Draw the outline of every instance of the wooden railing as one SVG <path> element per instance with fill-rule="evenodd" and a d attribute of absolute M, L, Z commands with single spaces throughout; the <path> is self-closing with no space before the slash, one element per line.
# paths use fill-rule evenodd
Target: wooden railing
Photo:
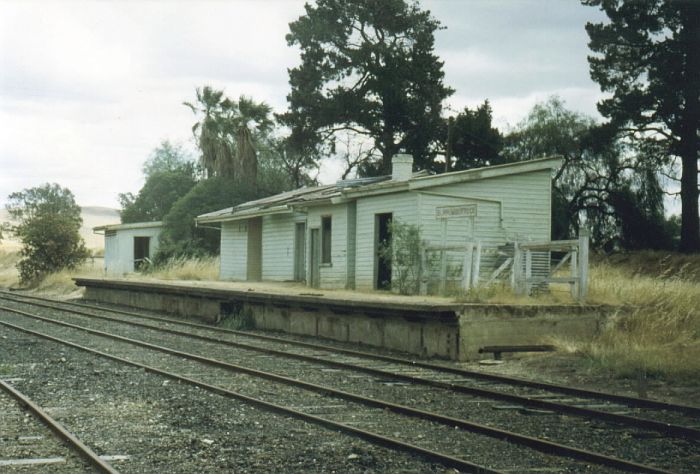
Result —
<path fill-rule="evenodd" d="M 437 293 L 442 295 L 446 293 L 448 281 L 456 283 L 452 289 L 466 291 L 479 286 L 488 286 L 500 279 L 510 276 L 510 284 L 517 295 L 532 295 L 535 289 L 543 289 L 553 283 L 564 283 L 570 285 L 571 296 L 578 301 L 584 301 L 588 291 L 588 274 L 589 234 L 583 230 L 578 239 L 554 241 L 530 242 L 512 242 L 513 253 L 503 251 L 503 247 L 489 247 L 484 249 L 479 241 L 456 246 L 437 246 L 427 244 L 422 248 L 419 275 L 419 294 L 427 295 L 430 281 L 437 282 Z M 493 254 L 497 253 L 504 258 L 492 272 L 480 279 L 482 256 L 484 252 Z M 461 275 L 448 275 L 448 252 L 462 254 Z M 439 272 L 431 272 L 427 256 L 432 253 L 438 256 Z M 563 253 L 563 257 L 552 267 L 551 252 Z"/>
<path fill-rule="evenodd" d="M 445 294 L 448 279 L 447 272 L 447 252 L 463 252 L 462 263 L 462 274 L 460 278 L 460 289 L 466 291 L 473 287 L 478 286 L 481 261 L 481 242 L 469 242 L 464 245 L 454 246 L 423 246 L 421 254 L 419 285 L 419 294 L 424 295 L 428 294 L 428 254 L 432 252 L 440 254 L 440 270 L 438 280 L 439 287 L 438 294 Z"/>
<path fill-rule="evenodd" d="M 551 283 L 564 283 L 569 284 L 572 297 L 579 301 L 584 301 L 587 295 L 588 287 L 589 235 L 587 231 L 582 231 L 578 239 L 542 242 L 515 243 L 512 270 L 512 285 L 517 295 L 531 295 L 535 287 Z M 549 257 L 553 251 L 564 253 L 563 257 L 555 266 L 550 268 L 546 275 L 533 275 L 533 254 L 538 253 L 546 253 Z M 567 276 L 556 275 L 564 269 L 567 262 L 569 266 L 569 271 Z"/>

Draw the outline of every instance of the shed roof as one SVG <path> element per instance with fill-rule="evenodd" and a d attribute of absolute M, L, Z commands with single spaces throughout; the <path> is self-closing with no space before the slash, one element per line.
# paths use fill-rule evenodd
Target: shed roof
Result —
<path fill-rule="evenodd" d="M 532 160 L 485 167 L 436 175 L 429 175 L 424 171 L 416 173 L 407 181 L 396 181 L 387 176 L 338 181 L 334 184 L 314 187 L 305 187 L 271 196 L 198 216 L 195 220 L 199 223 L 232 221 L 270 214 L 291 213 L 294 209 L 332 202 L 335 203 L 360 197 L 414 190 L 449 184 L 487 179 L 508 175 L 519 174 L 557 168 L 561 163 L 561 158 L 543 158 Z"/>
<path fill-rule="evenodd" d="M 114 224 L 98 226 L 93 228 L 94 232 L 100 231 L 125 230 L 134 229 L 153 228 L 162 227 L 162 221 L 154 221 L 152 222 L 143 222 L 120 224 Z"/>

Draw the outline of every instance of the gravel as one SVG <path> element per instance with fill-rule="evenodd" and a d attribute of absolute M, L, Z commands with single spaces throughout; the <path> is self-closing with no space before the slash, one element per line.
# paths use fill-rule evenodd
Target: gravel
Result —
<path fill-rule="evenodd" d="M 682 472 L 695 472 L 698 456 L 697 446 L 681 440 L 667 438 L 651 433 L 539 410 L 529 410 L 499 402 L 466 396 L 438 389 L 407 384 L 305 362 L 301 362 L 196 340 L 84 317 L 70 316 L 58 311 L 36 308 L 31 311 L 71 322 L 203 355 L 353 392 L 473 421 L 616 456 L 656 465 Z M 454 430 L 430 422 L 400 419 L 394 414 L 347 403 L 341 400 L 223 370 L 138 348 L 46 323 L 31 323 L 25 317 L 6 315 L 10 320 L 45 331 L 49 326 L 52 333 L 92 347 L 169 370 L 185 373 L 201 380 L 273 402 L 292 406 L 303 411 L 441 451 L 498 469 L 548 468 L 561 472 L 602 472 L 601 467 L 566 461 L 496 440 Z M 348 436 L 266 413 L 269 416 L 304 425 L 340 437 L 342 446 L 360 443 L 372 449 L 386 451 L 396 458 L 404 455 L 378 448 Z M 393 466 L 360 466 L 358 460 L 366 458 L 352 450 L 342 460 L 354 468 L 389 471 L 396 470 Z M 418 473 L 442 468 L 407 457 L 411 462 L 400 464 L 397 470 L 413 469 Z M 264 441 L 255 451 L 280 450 L 277 444 Z M 212 398 L 221 398 L 193 388 L 174 384 L 180 388 L 193 390 L 208 401 Z M 128 369 L 128 385 L 133 385 L 131 394 L 142 385 L 132 382 L 134 369 Z M 210 437 L 198 442 L 208 449 L 218 442 Z M 84 383 L 80 369 L 70 369 L 78 383 Z M 85 358 L 85 353 L 71 350 L 75 355 L 70 365 Z M 213 337 L 242 340 L 247 338 L 217 334 Z M 121 409 L 139 414 L 139 407 L 126 406 Z M 164 380 L 159 387 L 172 389 L 172 382 Z M 204 418 L 205 426 L 212 423 L 208 414 Z M 288 441 L 295 436 L 291 435 L 280 435 Z M 150 378 L 157 376 L 141 373 L 141 377 Z M 236 470 L 246 469 L 236 464 Z M 261 465 L 255 465 L 252 470 L 258 470 Z M 339 472 L 349 472 L 344 466 Z M 108 396 L 98 394 L 95 399 Z M 268 423 L 264 431 L 272 429 Z M 109 393 L 109 383 L 104 389 Z M 162 422 L 162 415 L 155 420 Z"/>

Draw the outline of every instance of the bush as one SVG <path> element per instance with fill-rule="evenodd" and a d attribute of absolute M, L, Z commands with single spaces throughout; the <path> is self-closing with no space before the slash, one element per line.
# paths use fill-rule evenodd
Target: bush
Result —
<path fill-rule="evenodd" d="M 392 269 L 392 289 L 403 295 L 417 294 L 419 289 L 421 242 L 421 234 L 419 226 L 404 223 L 397 219 L 393 219 L 389 226 L 389 231 L 391 235 L 390 245 L 381 244 L 379 250 L 380 255 L 387 261 L 391 261 Z"/>
<path fill-rule="evenodd" d="M 66 269 L 73 269 L 89 255 L 79 232 L 82 223 L 81 210 L 76 203 L 71 191 L 56 184 L 46 184 L 42 186 L 10 194 L 6 207 L 13 221 L 11 232 L 18 237 L 22 245 L 20 252 L 21 259 L 17 265 L 21 284 L 35 284 L 47 274 Z"/>
<path fill-rule="evenodd" d="M 220 230 L 211 228 L 195 226 L 195 218 L 199 215 L 239 204 L 255 198 L 255 192 L 253 188 L 244 188 L 235 185 L 231 179 L 220 177 L 213 177 L 199 182 L 184 196 L 175 203 L 164 219 L 164 226 L 161 238 L 161 245 L 155 259 L 156 264 L 162 264 L 175 258 L 184 257 L 201 257 L 219 254 Z"/>

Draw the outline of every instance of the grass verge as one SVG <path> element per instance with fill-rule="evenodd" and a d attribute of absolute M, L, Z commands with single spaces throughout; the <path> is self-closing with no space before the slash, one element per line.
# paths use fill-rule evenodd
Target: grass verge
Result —
<path fill-rule="evenodd" d="M 617 263 L 599 262 L 591 267 L 590 282 L 590 302 L 606 304 L 623 305 L 627 308 L 615 314 L 595 339 L 591 341 L 558 341 L 560 348 L 579 353 L 588 358 L 592 364 L 620 376 L 638 377 L 691 378 L 700 373 L 700 285 L 693 279 L 688 279 L 687 266 L 681 265 L 674 270 L 663 266 L 662 261 L 658 276 L 650 276 L 641 272 L 631 272 L 629 267 Z"/>
<path fill-rule="evenodd" d="M 177 258 L 169 261 L 163 265 L 151 268 L 143 274 L 133 274 L 137 278 L 143 278 L 144 276 L 155 279 L 174 280 L 195 280 L 199 281 L 208 280 L 218 280 L 219 272 L 219 257 L 203 257 L 201 258 Z"/>

